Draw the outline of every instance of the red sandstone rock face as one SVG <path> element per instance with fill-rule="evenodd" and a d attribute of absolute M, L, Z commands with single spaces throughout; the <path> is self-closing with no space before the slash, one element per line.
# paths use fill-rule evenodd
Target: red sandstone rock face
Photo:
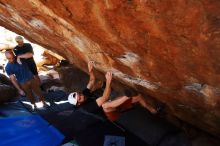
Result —
<path fill-rule="evenodd" d="M 104 73 L 108 70 L 112 70 L 116 78 L 131 85 L 140 91 L 150 94 L 167 105 L 170 112 L 180 118 L 217 136 L 220 136 L 220 109 L 219 105 L 220 99 L 220 0 L 175 0 L 81 0 L 0 0 L 0 25 L 18 33 L 43 46 L 67 58 L 73 63 L 85 70 L 87 60 L 95 60 L 97 63 L 96 67 Z"/>

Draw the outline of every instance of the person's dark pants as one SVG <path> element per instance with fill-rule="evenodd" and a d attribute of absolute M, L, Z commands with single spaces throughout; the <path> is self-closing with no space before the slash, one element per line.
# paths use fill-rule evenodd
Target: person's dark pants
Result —
<path fill-rule="evenodd" d="M 29 64 L 28 66 L 30 71 L 31 71 L 34 76 L 34 78 L 36 78 L 38 82 L 38 83 L 40 87 L 41 82 L 38 74 L 36 63 L 34 62 L 33 64 Z"/>
<path fill-rule="evenodd" d="M 33 78 L 29 80 L 22 84 L 21 83 L 22 88 L 26 94 L 26 95 L 30 100 L 32 104 L 35 104 L 35 99 L 33 93 L 34 92 L 40 99 L 40 100 L 44 102 L 45 100 L 43 96 L 42 91 L 41 91 L 39 83 L 37 79 L 33 77 Z"/>

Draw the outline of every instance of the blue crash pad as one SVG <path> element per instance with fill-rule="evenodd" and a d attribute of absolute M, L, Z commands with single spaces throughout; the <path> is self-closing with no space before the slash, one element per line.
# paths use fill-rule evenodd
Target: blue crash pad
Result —
<path fill-rule="evenodd" d="M 44 120 L 39 116 L 35 115 L 31 115 L 33 116 L 21 116 L 4 118 L 0 118 L 0 146 L 13 146 L 17 145 L 22 146 L 56 146 L 60 145 L 64 137 L 59 131 Z"/>

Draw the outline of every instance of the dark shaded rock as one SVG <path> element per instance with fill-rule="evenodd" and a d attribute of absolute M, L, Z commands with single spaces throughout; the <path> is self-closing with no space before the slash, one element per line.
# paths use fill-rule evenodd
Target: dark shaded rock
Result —
<path fill-rule="evenodd" d="M 0 103 L 2 103 L 10 100 L 16 97 L 17 97 L 18 94 L 16 89 L 14 87 L 9 78 L 8 79 L 5 75 L 1 74 L 0 75 L 0 96 L 1 94 L 0 99 Z"/>
<path fill-rule="evenodd" d="M 58 87 L 62 87 L 62 84 L 60 80 L 58 79 L 53 79 L 51 76 L 47 75 L 42 76 L 44 75 L 40 75 L 39 78 L 40 76 L 41 84 L 41 88 L 43 91 L 47 91 L 51 89 L 50 88 L 54 86 Z"/>
<path fill-rule="evenodd" d="M 13 85 L 9 78 L 4 75 L 0 73 L 0 83 L 2 84 L 11 85 L 12 86 Z"/>
<path fill-rule="evenodd" d="M 17 97 L 17 93 L 16 89 L 12 86 L 4 84 L 0 84 L 0 96 L 1 94 L 0 99 L 0 103 L 2 103 L 10 100 L 16 97 Z"/>
<path fill-rule="evenodd" d="M 191 146 L 191 145 L 188 139 L 183 131 L 182 131 L 170 123 L 166 120 L 158 117 L 151 114 L 143 108 L 139 106 L 136 106 L 135 108 L 128 111 L 122 113 L 121 117 L 117 120 L 117 122 L 124 126 L 127 129 L 132 132 L 139 137 L 144 141 L 151 146 Z"/>
<path fill-rule="evenodd" d="M 86 86 L 88 82 L 89 78 L 88 74 L 87 74 L 78 68 L 73 66 L 64 66 L 66 67 L 61 67 L 56 70 L 59 72 L 60 79 L 63 85 L 69 93 L 70 92 L 83 90 Z"/>

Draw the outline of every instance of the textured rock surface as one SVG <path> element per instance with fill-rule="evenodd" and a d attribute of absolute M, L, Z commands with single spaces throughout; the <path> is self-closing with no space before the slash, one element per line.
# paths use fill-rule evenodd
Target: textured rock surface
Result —
<path fill-rule="evenodd" d="M 219 105 L 220 97 L 220 28 L 220 0 L 176 0 L 178 1 L 169 0 L 64 0 L 0 0 L 0 25 L 20 34 L 37 43 L 65 57 L 73 63 L 85 70 L 87 61 L 91 59 L 97 62 L 97 68 L 104 73 L 108 70 L 112 70 L 117 79 L 129 84 L 140 91 L 150 94 L 162 102 L 166 103 L 170 113 L 192 124 L 217 136 L 220 136 L 220 109 Z"/>
<path fill-rule="evenodd" d="M 0 73 L 0 94 L 1 92 L 0 100 L 0 104 L 4 102 L 9 101 L 11 99 L 12 99 L 17 96 L 17 92 L 15 88 L 13 86 L 10 80 L 4 75 Z"/>

